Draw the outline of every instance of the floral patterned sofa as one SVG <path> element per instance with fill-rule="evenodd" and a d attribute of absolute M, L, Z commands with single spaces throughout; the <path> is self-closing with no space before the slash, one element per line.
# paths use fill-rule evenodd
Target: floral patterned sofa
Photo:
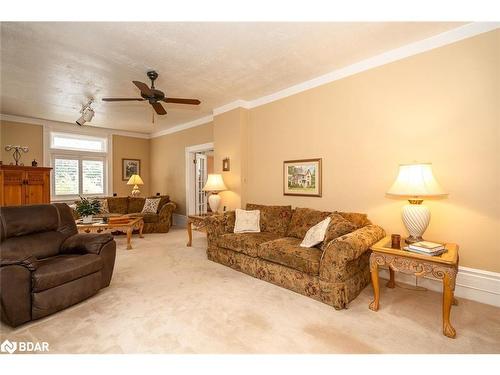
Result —
<path fill-rule="evenodd" d="M 170 200 L 169 195 L 162 195 L 160 196 L 154 196 L 149 198 L 161 198 L 158 208 L 156 213 L 149 213 L 145 214 L 141 213 L 146 198 L 140 197 L 116 197 L 98 198 L 101 202 L 105 200 L 107 201 L 107 209 L 103 209 L 101 213 L 93 216 L 97 218 L 125 216 L 134 217 L 142 217 L 144 221 L 143 233 L 168 233 L 172 223 L 172 214 L 176 208 L 176 204 Z M 73 208 L 73 215 L 76 219 L 78 216 Z"/>
<path fill-rule="evenodd" d="M 337 309 L 346 308 L 347 304 L 356 298 L 370 280 L 369 261 L 370 246 L 385 236 L 385 232 L 381 227 L 372 224 L 365 214 L 341 212 L 327 212 L 303 208 L 297 208 L 292 210 L 291 206 L 270 206 L 247 204 L 247 210 L 259 209 L 261 213 L 261 233 L 247 233 L 241 234 L 233 233 L 235 220 L 235 212 L 231 211 L 209 218 L 207 232 L 208 243 L 207 254 L 209 259 L 250 275 L 294 291 L 330 305 Z M 299 246 L 308 229 L 333 214 L 341 215 L 340 220 L 349 222 L 349 228 L 353 231 L 311 248 L 305 248 Z"/>

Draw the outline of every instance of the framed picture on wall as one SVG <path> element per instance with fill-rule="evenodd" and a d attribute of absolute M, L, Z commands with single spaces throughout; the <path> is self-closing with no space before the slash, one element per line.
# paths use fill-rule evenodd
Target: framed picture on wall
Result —
<path fill-rule="evenodd" d="M 283 195 L 289 195 L 301 196 L 322 197 L 322 159 L 318 158 L 319 159 L 308 159 L 284 161 L 283 168 Z"/>
<path fill-rule="evenodd" d="M 122 180 L 124 181 L 128 181 L 130 177 L 134 174 L 140 175 L 140 160 L 138 159 L 122 159 Z"/>

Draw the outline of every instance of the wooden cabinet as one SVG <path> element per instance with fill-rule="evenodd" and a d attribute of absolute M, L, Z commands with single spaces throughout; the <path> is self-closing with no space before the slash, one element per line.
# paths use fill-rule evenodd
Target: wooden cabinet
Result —
<path fill-rule="evenodd" d="M 50 203 L 50 172 L 52 168 L 4 165 L 0 165 L 0 206 L 24 205 L 33 204 Z"/>

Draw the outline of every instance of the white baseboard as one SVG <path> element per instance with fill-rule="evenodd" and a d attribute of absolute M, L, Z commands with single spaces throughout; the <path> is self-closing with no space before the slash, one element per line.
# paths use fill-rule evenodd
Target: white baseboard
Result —
<path fill-rule="evenodd" d="M 459 271 L 457 276 L 455 292 L 456 296 L 495 306 L 500 307 L 500 273 L 496 273 L 482 270 L 465 267 L 459 267 Z M 418 285 L 426 288 L 430 290 L 442 292 L 442 281 L 429 278 L 418 278 Z M 396 282 L 415 285 L 415 276 L 398 272 L 395 273 Z M 382 269 L 379 276 L 387 280 L 389 277 L 388 269 Z"/>
<path fill-rule="evenodd" d="M 185 227 L 187 224 L 187 217 L 188 216 L 184 215 L 173 213 L 173 225 Z"/>

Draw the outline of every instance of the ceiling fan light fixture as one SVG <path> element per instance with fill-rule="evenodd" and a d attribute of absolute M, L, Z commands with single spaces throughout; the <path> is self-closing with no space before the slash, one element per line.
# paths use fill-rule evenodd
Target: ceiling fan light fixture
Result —
<path fill-rule="evenodd" d="M 80 111 L 81 115 L 77 121 L 76 119 L 76 124 L 80 126 L 84 125 L 86 122 L 90 122 L 93 118 L 95 114 L 95 112 L 91 107 L 91 105 L 93 101 L 92 97 L 88 102 L 87 104 L 83 105 L 81 110 Z"/>

